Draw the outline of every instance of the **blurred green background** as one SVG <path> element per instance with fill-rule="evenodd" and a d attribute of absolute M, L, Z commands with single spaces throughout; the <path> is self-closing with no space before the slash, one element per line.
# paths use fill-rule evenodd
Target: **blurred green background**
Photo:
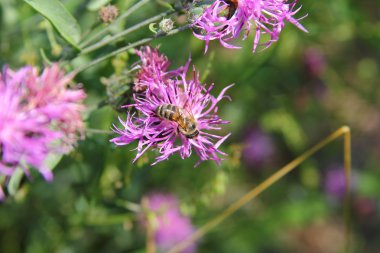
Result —
<path fill-rule="evenodd" d="M 352 233 L 351 252 L 375 253 L 380 251 L 380 167 L 380 91 L 377 87 L 380 75 L 380 2 L 371 0 L 353 1 L 343 0 L 304 1 L 298 17 L 309 14 L 301 23 L 309 30 L 308 35 L 288 24 L 281 34 L 279 41 L 266 50 L 252 54 L 252 35 L 244 42 L 236 41 L 244 47 L 239 50 L 228 50 L 221 47 L 218 42 L 212 42 L 207 54 L 203 54 L 204 42 L 195 38 L 190 31 L 154 41 L 151 45 L 160 45 L 160 51 L 167 54 L 174 67 L 185 64 L 190 52 L 194 62 L 206 83 L 215 83 L 214 96 L 228 84 L 236 84 L 228 93 L 233 100 L 220 102 L 220 116 L 232 122 L 221 131 L 233 134 L 221 148 L 230 155 L 219 168 L 213 162 L 205 162 L 195 169 L 196 156 L 182 161 L 177 155 L 153 167 L 148 164 L 154 157 L 153 151 L 132 165 L 135 145 L 116 148 L 108 141 L 113 135 L 89 132 L 77 149 L 62 159 L 54 171 L 55 180 L 48 184 L 36 172 L 30 180 L 24 180 L 18 192 L 0 205 L 0 252 L 61 252 L 144 252 L 145 236 L 137 224 L 137 215 L 124 207 L 124 200 L 139 203 L 145 194 L 156 191 L 172 192 L 180 199 L 182 211 L 192 219 L 194 225 L 199 227 L 264 179 L 342 125 L 348 125 L 352 128 L 353 195 L 350 205 Z M 344 251 L 344 235 L 343 203 L 341 195 L 343 173 L 329 173 L 338 169 L 343 172 L 343 140 L 339 139 L 325 148 L 214 229 L 199 242 L 198 252 L 262 252 L 266 253 L 285 252 L 335 253 Z M 71 49 L 45 20 L 24 2 L 15 0 L 1 0 L 0 65 L 6 64 L 15 69 L 27 64 L 43 66 L 42 50 L 50 60 L 57 61 Z M 97 107 L 106 97 L 106 82 L 118 77 L 138 59 L 132 50 L 78 74 L 76 81 L 82 83 L 88 95 L 87 128 L 109 130 L 118 116 L 125 117 L 110 106 Z M 100 25 L 97 12 L 101 4 L 110 1 L 86 1 L 68 0 L 62 1 L 78 21 L 84 34 L 93 27 Z M 112 27 L 111 32 L 115 33 L 166 9 L 154 0 L 120 24 Z M 78 66 L 106 52 L 153 33 L 146 27 L 120 41 L 77 60 L 74 65 Z M 122 13 L 133 3 L 128 0 L 112 1 Z M 173 16 L 177 24 L 184 22 L 185 16 Z"/>

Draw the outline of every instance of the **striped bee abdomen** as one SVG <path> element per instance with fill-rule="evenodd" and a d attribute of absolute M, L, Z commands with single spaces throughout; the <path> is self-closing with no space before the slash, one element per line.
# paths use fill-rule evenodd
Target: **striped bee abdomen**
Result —
<path fill-rule="evenodd" d="M 185 113 L 188 111 L 186 111 L 182 108 L 181 107 L 170 104 L 162 104 L 156 108 L 155 112 L 158 117 L 172 121 L 178 124 L 178 128 L 179 132 L 183 134 L 186 137 L 190 139 L 197 137 L 199 135 L 199 131 L 197 128 L 197 123 L 191 113 Z"/>
<path fill-rule="evenodd" d="M 176 106 L 171 104 L 162 104 L 156 108 L 156 113 L 159 117 L 173 121 L 175 121 L 180 115 L 180 111 L 179 107 Z"/>

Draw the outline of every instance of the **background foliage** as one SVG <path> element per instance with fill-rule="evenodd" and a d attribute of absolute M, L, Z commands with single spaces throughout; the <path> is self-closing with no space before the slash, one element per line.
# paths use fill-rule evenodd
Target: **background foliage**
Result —
<path fill-rule="evenodd" d="M 185 160 L 174 157 L 153 167 L 149 166 L 154 154 L 146 155 L 135 164 L 130 163 L 134 155 L 131 146 L 116 148 L 109 143 L 110 135 L 88 131 L 87 137 L 76 150 L 62 159 L 54 171 L 54 182 L 48 183 L 35 173 L 30 181 L 26 180 L 16 194 L 0 205 L 0 252 L 144 252 L 145 234 L 136 224 L 136 215 L 125 207 L 125 200 L 139 203 L 144 194 L 155 191 L 173 192 L 179 197 L 183 211 L 191 217 L 194 224 L 200 226 L 277 169 L 299 155 L 309 147 L 343 124 L 350 125 L 353 133 L 353 152 L 354 188 L 351 206 L 353 234 L 352 249 L 356 252 L 377 252 L 380 247 L 380 234 L 379 199 L 380 195 L 379 164 L 380 136 L 379 91 L 380 27 L 379 16 L 380 2 L 371 0 L 354 1 L 344 0 L 326 1 L 313 1 L 303 0 L 301 13 L 309 13 L 302 23 L 311 33 L 305 34 L 290 25 L 286 27 L 279 41 L 267 50 L 254 54 L 250 53 L 252 38 L 244 42 L 242 50 L 227 50 L 212 42 L 208 54 L 203 54 L 204 43 L 195 38 L 190 31 L 154 41 L 176 66 L 184 64 L 190 52 L 194 63 L 204 75 L 204 81 L 217 83 L 214 94 L 230 83 L 236 84 L 229 92 L 233 101 L 222 103 L 220 110 L 220 116 L 233 122 L 222 131 L 234 133 L 222 149 L 231 155 L 219 168 L 210 161 L 193 168 L 196 158 Z M 324 188 L 329 169 L 342 167 L 342 141 L 337 141 L 325 148 L 315 156 L 204 237 L 199 244 L 199 252 L 341 252 L 343 245 L 342 201 Z M 1 0 L 0 64 L 18 68 L 26 64 L 44 66 L 44 56 L 54 61 L 70 53 L 71 47 L 63 41 L 49 23 L 22 1 Z M 76 77 L 76 81 L 81 82 L 88 93 L 87 128 L 108 130 L 119 114 L 109 106 L 97 107 L 105 98 L 107 81 L 113 73 L 120 74 L 137 59 L 132 50 L 87 70 Z M 98 20 L 97 12 L 102 1 L 85 1 L 67 0 L 62 2 L 77 20 L 84 35 Z M 112 33 L 117 32 L 166 8 L 153 1 L 129 17 L 124 23 L 112 27 Z M 91 54 L 79 58 L 74 65 L 79 66 L 104 52 L 153 33 L 146 27 L 120 41 Z M 261 154 L 256 163 L 248 163 L 244 149 L 255 144 Z M 112 1 L 123 14 L 131 4 L 131 0 Z M 266 138 L 263 144 L 250 137 L 253 131 Z M 180 16 L 174 20 L 184 23 L 184 17 Z"/>

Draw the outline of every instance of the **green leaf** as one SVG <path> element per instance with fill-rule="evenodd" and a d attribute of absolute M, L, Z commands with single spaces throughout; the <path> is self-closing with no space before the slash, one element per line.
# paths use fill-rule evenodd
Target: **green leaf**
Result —
<path fill-rule="evenodd" d="M 40 54 L 42 59 L 44 63 L 45 64 L 49 66 L 52 65 L 52 61 L 48 58 L 43 48 L 40 48 Z"/>
<path fill-rule="evenodd" d="M 9 195 L 14 196 L 17 192 L 19 190 L 21 181 L 24 175 L 24 171 L 19 166 L 15 171 L 11 177 L 9 182 L 7 186 L 7 189 L 9 193 Z M 44 162 L 44 166 L 45 166 L 51 170 L 53 170 L 58 164 L 64 155 L 60 154 L 56 154 L 52 153 L 47 156 L 47 157 Z M 28 165 L 23 165 L 26 166 Z"/>
<path fill-rule="evenodd" d="M 17 192 L 20 186 L 21 180 L 24 175 L 24 173 L 23 171 L 19 166 L 12 175 L 8 184 L 7 187 L 8 192 L 10 196 L 14 196 Z"/>
<path fill-rule="evenodd" d="M 47 157 L 44 162 L 45 167 L 51 169 L 49 170 L 53 170 L 56 167 L 63 157 L 63 155 L 61 154 L 50 153 Z"/>
<path fill-rule="evenodd" d="M 156 25 L 158 24 L 154 23 L 150 23 L 152 24 L 149 24 L 149 30 L 155 34 L 157 34 L 157 30 Z"/>
<path fill-rule="evenodd" d="M 110 2 L 110 0 L 91 0 L 87 5 L 87 9 L 91 11 L 95 11 L 99 10 L 102 6 L 104 6 Z"/>
<path fill-rule="evenodd" d="M 78 49 L 78 44 L 80 40 L 81 33 L 80 31 L 80 27 L 75 18 L 72 16 L 61 2 L 57 0 L 23 0 L 27 3 L 47 19 L 49 20 L 63 38 L 69 43 Z"/>

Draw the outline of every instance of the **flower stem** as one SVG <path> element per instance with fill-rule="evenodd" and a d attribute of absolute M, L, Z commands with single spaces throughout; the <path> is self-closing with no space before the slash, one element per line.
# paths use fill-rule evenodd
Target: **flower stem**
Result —
<path fill-rule="evenodd" d="M 99 129 L 87 128 L 86 131 L 87 134 L 102 134 L 109 135 L 114 133 L 111 131 Z"/>
<path fill-rule="evenodd" d="M 133 26 L 121 32 L 114 35 L 107 39 L 102 40 L 88 47 L 81 50 L 80 55 L 89 53 L 101 47 L 109 44 L 112 42 L 116 41 L 122 37 L 139 29 L 151 23 L 159 20 L 166 16 L 176 12 L 175 10 L 168 10 L 148 19 L 144 20 L 144 21 Z"/>
<path fill-rule="evenodd" d="M 112 26 L 112 25 L 125 19 L 131 14 L 140 9 L 140 8 L 151 0 L 141 0 L 131 7 L 124 13 L 115 20 L 112 24 L 108 25 L 85 41 L 82 42 L 79 46 L 79 48 L 84 48 L 84 47 L 89 45 L 90 43 L 104 35 L 109 31 Z"/>
<path fill-rule="evenodd" d="M 140 40 L 127 45 L 116 50 L 112 52 L 93 60 L 87 64 L 77 68 L 71 73 L 75 75 L 97 64 L 114 56 L 127 50 L 147 43 L 153 40 L 161 37 L 170 36 L 187 29 L 191 26 L 190 25 L 186 25 L 175 29 L 167 33 L 161 32 L 157 33 L 155 36 L 146 38 Z"/>
<path fill-rule="evenodd" d="M 346 176 L 346 195 L 345 208 L 349 207 L 348 203 L 350 199 L 350 192 L 349 190 L 351 178 L 351 153 L 350 144 L 351 140 L 350 129 L 348 126 L 343 126 L 298 157 L 283 167 L 273 174 L 262 183 L 255 187 L 232 204 L 220 214 L 215 217 L 205 224 L 183 241 L 176 245 L 166 253 L 177 253 L 182 251 L 194 242 L 203 236 L 212 229 L 234 213 L 239 209 L 271 186 L 307 159 L 325 146 L 338 138 L 344 135 L 344 164 Z M 346 250 L 348 250 L 350 239 L 349 214 L 347 209 L 345 213 L 346 231 L 345 237 L 346 241 Z"/>

